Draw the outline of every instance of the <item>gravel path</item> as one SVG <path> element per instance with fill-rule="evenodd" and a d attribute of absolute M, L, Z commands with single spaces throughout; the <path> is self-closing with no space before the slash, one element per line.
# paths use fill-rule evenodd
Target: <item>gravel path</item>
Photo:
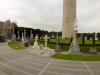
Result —
<path fill-rule="evenodd" d="M 35 54 L 29 53 L 22 51 L 19 52 L 11 49 L 11 48 L 8 47 L 7 43 L 0 43 L 0 75 L 100 75 L 100 62 L 87 62 L 72 61 L 58 60 L 47 57 L 42 57 Z"/>

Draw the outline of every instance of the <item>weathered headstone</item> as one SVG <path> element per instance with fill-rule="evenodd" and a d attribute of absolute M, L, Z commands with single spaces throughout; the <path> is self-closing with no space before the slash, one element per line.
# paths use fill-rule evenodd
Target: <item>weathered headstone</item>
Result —
<path fill-rule="evenodd" d="M 59 44 L 59 38 L 57 33 L 57 41 L 55 49 L 55 52 L 61 52 Z"/>
<path fill-rule="evenodd" d="M 81 54 L 80 49 L 80 47 L 76 40 L 77 38 L 76 34 L 77 30 L 77 26 L 76 21 L 72 24 L 74 24 L 73 36 L 72 37 L 73 39 L 69 49 L 68 54 Z"/>
<path fill-rule="evenodd" d="M 33 34 L 31 29 L 30 35 L 30 39 L 33 39 Z"/>
<path fill-rule="evenodd" d="M 14 33 L 12 36 L 12 41 L 16 41 L 16 35 Z"/>
<path fill-rule="evenodd" d="M 26 30 L 24 30 L 24 41 L 26 41 Z"/>
<path fill-rule="evenodd" d="M 12 41 L 16 41 L 16 36 L 14 32 L 14 26 L 13 28 L 13 32 L 12 37 Z"/>
<path fill-rule="evenodd" d="M 35 38 L 34 47 L 38 47 L 38 40 L 37 42 L 38 38 L 38 35 L 36 35 Z"/>
<path fill-rule="evenodd" d="M 97 54 L 97 51 L 95 47 L 91 47 L 89 51 L 89 53 L 93 54 Z"/>
<path fill-rule="evenodd" d="M 49 36 L 45 35 L 45 47 L 47 47 L 48 37 Z"/>
<path fill-rule="evenodd" d="M 24 41 L 24 36 L 22 32 L 22 37 L 21 41 L 24 42 L 25 40 Z"/>

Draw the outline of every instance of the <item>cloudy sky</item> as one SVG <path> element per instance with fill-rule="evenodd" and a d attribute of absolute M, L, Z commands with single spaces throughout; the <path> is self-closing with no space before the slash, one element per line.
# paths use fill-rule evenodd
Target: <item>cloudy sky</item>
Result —
<path fill-rule="evenodd" d="M 12 19 L 10 20 L 15 21 L 18 23 L 18 26 L 30 27 L 35 28 L 47 30 L 52 31 L 57 31 L 62 29 L 62 20 L 63 4 L 63 0 L 1 0 L 0 3 L 0 21 L 4 21 L 8 19 Z M 100 7 L 100 0 L 77 0 L 77 12 L 78 24 L 78 28 L 79 32 L 100 32 L 100 9 L 99 11 Z"/>

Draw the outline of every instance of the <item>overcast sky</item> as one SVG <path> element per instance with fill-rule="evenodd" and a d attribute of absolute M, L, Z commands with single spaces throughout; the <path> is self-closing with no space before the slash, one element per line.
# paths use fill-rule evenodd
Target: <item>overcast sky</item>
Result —
<path fill-rule="evenodd" d="M 22 26 L 35 28 L 47 30 L 52 31 L 57 31 L 62 29 L 62 20 L 63 4 L 63 0 L 1 0 L 0 3 L 0 21 L 4 21 L 8 19 L 11 19 L 11 21 L 16 21 L 18 24 L 18 26 Z M 78 24 L 78 28 L 79 32 L 100 32 L 100 0 L 77 0 L 77 12 Z"/>

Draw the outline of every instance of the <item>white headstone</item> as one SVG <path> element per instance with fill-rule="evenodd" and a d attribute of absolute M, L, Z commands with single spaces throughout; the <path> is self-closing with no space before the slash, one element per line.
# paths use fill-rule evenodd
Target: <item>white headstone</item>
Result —
<path fill-rule="evenodd" d="M 30 35 L 30 39 L 33 39 L 33 34 L 31 29 Z"/>
<path fill-rule="evenodd" d="M 69 49 L 68 54 L 81 54 L 80 49 L 80 47 L 78 43 L 77 42 L 77 35 L 76 37 L 77 25 L 76 27 L 77 23 L 75 20 L 74 24 L 75 28 L 74 26 L 73 36 L 72 37 L 73 39 Z"/>
<path fill-rule="evenodd" d="M 46 34 L 45 37 L 45 47 L 47 47 L 48 36 Z"/>
<path fill-rule="evenodd" d="M 21 41 L 24 42 L 25 40 L 24 41 L 24 36 L 22 32 L 22 37 Z"/>
<path fill-rule="evenodd" d="M 24 30 L 24 42 L 26 39 L 26 30 Z"/>
<path fill-rule="evenodd" d="M 38 37 L 38 35 L 36 35 L 35 38 L 34 47 L 38 47 L 38 41 L 37 43 Z"/>
<path fill-rule="evenodd" d="M 12 39 L 12 41 L 16 41 L 16 36 L 17 35 L 13 34 Z"/>

